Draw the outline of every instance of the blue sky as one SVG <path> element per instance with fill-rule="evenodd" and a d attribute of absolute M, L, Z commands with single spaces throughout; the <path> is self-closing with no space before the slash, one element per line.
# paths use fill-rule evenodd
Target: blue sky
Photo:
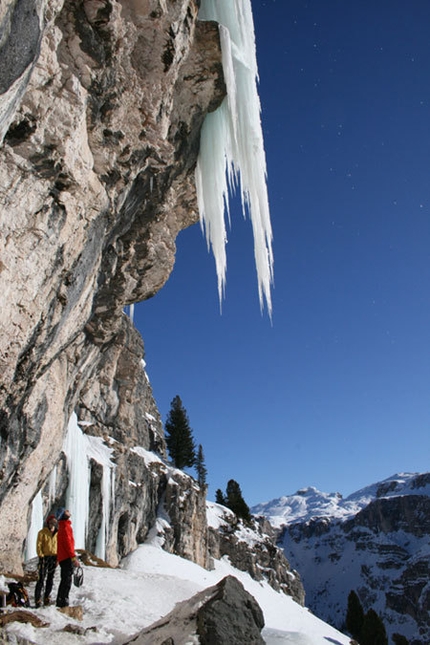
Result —
<path fill-rule="evenodd" d="M 311 485 L 328 492 L 338 491 L 345 495 L 400 471 L 424 472 L 429 470 L 430 446 L 430 220 L 430 6 L 427 0 L 364 2 L 360 0 L 253 0 L 270 206 L 274 236 L 275 282 L 273 293 L 273 324 L 259 308 L 250 221 L 243 220 L 239 204 L 234 199 L 229 240 L 226 296 L 220 316 L 214 261 L 197 225 L 179 234 L 176 266 L 167 284 L 153 299 L 136 306 L 135 322 L 144 337 L 148 374 L 164 421 L 176 393 L 187 409 L 196 442 L 203 445 L 207 464 L 210 498 L 232 478 L 238 481 L 248 505 L 266 501 Z"/>

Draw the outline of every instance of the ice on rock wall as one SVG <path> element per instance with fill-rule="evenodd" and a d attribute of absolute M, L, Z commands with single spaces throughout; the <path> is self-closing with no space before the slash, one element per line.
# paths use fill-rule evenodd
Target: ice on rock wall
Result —
<path fill-rule="evenodd" d="M 63 449 L 67 459 L 67 463 L 69 483 L 67 488 L 65 506 L 70 510 L 76 549 L 84 549 L 86 545 L 89 509 L 90 485 L 90 459 L 92 459 L 103 466 L 102 483 L 102 518 L 96 546 L 96 555 L 102 559 L 106 558 L 106 545 L 111 507 L 114 501 L 113 493 L 115 481 L 114 471 L 115 465 L 111 460 L 112 450 L 106 445 L 101 437 L 95 437 L 84 434 L 79 426 L 77 417 L 74 412 L 69 421 L 67 432 L 64 442 Z M 35 557 L 37 532 L 43 527 L 43 518 L 42 495 L 39 491 L 34 500 L 32 506 L 32 516 L 26 542 L 26 552 L 25 556 L 27 560 Z M 54 495 L 56 472 L 54 467 L 49 484 L 49 504 L 51 505 Z"/>
<path fill-rule="evenodd" d="M 79 426 L 77 417 L 74 412 L 70 419 L 64 445 L 64 449 L 67 459 L 69 478 L 69 484 L 66 495 L 66 506 L 71 511 L 73 528 L 76 548 L 85 548 L 88 522 L 90 486 L 90 458 L 103 466 L 102 484 L 102 521 L 98 536 L 95 555 L 103 559 L 106 557 L 106 541 L 109 523 L 110 509 L 113 498 L 112 492 L 114 485 L 114 470 L 115 466 L 111 460 L 112 451 L 100 437 L 95 437 L 84 434 Z"/>
<path fill-rule="evenodd" d="M 67 466 L 69 478 L 69 483 L 66 495 L 66 508 L 70 510 L 76 548 L 85 548 L 86 537 L 89 506 L 90 466 L 87 454 L 87 437 L 83 433 L 78 424 L 77 416 L 74 412 L 69 421 L 68 428 L 63 447 L 64 452 L 67 458 Z"/>
<path fill-rule="evenodd" d="M 38 531 L 43 528 L 43 504 L 41 491 L 39 491 L 34 498 L 31 507 L 31 514 L 30 527 L 27 535 L 25 553 L 24 557 L 26 561 L 36 557 L 37 553 L 36 549 L 37 535 Z"/>
<path fill-rule="evenodd" d="M 270 316 L 272 311 L 271 292 L 273 272 L 272 234 L 266 182 L 266 163 L 260 116 L 261 110 L 257 87 L 258 72 L 256 59 L 254 27 L 250 0 L 202 0 L 199 15 L 200 20 L 216 20 L 220 25 L 220 36 L 224 74 L 227 90 L 227 97 L 216 111 L 207 115 L 202 129 L 199 156 L 196 169 L 196 186 L 201 223 L 209 246 L 214 254 L 218 279 L 218 289 L 220 302 L 224 295 L 226 279 L 226 214 L 229 219 L 229 194 L 239 184 L 241 193 L 243 214 L 249 213 L 254 234 L 254 253 L 257 272 L 260 306 L 262 310 L 265 302 Z"/>

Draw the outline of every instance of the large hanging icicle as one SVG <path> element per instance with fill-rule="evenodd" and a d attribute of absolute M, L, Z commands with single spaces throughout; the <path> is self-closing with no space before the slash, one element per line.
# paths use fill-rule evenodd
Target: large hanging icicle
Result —
<path fill-rule="evenodd" d="M 258 73 L 256 58 L 254 27 L 250 0 L 202 0 L 199 16 L 203 20 L 216 20 L 220 25 L 220 34 L 224 74 L 227 88 L 227 96 L 218 110 L 207 115 L 202 129 L 199 155 L 196 171 L 196 183 L 201 223 L 206 235 L 207 242 L 214 254 L 218 279 L 218 289 L 220 302 L 224 295 L 226 279 L 226 236 L 225 213 L 229 216 L 228 198 L 231 191 L 240 183 L 243 213 L 249 212 L 253 228 L 255 257 L 260 305 L 262 310 L 265 302 L 270 316 L 272 312 L 271 291 L 273 272 L 272 234 L 266 182 L 266 163 L 260 116 L 261 110 L 257 87 Z"/>

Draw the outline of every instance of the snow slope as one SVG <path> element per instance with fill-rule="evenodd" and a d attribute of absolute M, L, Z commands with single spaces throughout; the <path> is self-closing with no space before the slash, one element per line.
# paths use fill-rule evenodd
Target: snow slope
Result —
<path fill-rule="evenodd" d="M 179 557 L 166 553 L 155 540 L 141 546 L 123 561 L 121 568 L 116 569 L 84 567 L 85 581 L 81 588 L 72 587 L 71 604 L 82 605 L 85 616 L 81 624 L 59 613 L 54 606 L 37 610 L 37 615 L 50 623 L 50 627 L 40 628 L 13 622 L 6 628 L 9 635 L 18 635 L 37 645 L 66 645 L 80 643 L 94 644 L 111 643 L 117 645 L 169 612 L 177 602 L 187 599 L 199 591 L 216 583 L 227 575 L 235 575 L 259 603 L 264 613 L 266 625 L 262 634 L 268 645 L 349 645 L 350 639 L 312 615 L 307 609 L 300 606 L 289 597 L 276 592 L 266 583 L 256 582 L 247 574 L 234 569 L 226 558 L 216 562 L 215 570 L 209 571 Z M 84 636 L 61 631 L 67 623 L 75 623 L 88 630 Z M 5 579 L 0 577 L 0 588 L 5 586 Z M 34 585 L 30 585 L 29 590 L 33 598 Z"/>

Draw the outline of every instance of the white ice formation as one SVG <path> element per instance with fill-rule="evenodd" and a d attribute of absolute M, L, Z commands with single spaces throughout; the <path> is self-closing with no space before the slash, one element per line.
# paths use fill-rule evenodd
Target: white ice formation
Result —
<path fill-rule="evenodd" d="M 226 279 L 226 214 L 230 221 L 229 194 L 240 184 L 243 214 L 249 213 L 253 229 L 255 258 L 260 306 L 263 311 L 265 301 L 270 317 L 272 313 L 271 288 L 273 281 L 273 267 L 272 234 L 266 180 L 267 176 L 265 154 L 260 115 L 261 109 L 257 87 L 258 73 L 256 57 L 254 27 L 250 0 L 202 0 L 199 16 L 203 20 L 214 20 L 219 23 L 224 75 L 227 89 L 227 96 L 216 111 L 207 115 L 202 129 L 199 155 L 196 171 L 196 183 L 200 218 L 207 242 L 214 254 L 218 279 L 218 294 L 221 302 L 224 295 Z"/>
<path fill-rule="evenodd" d="M 103 469 L 102 480 L 102 513 L 101 524 L 97 538 L 95 555 L 106 560 L 106 546 L 111 506 L 114 502 L 115 466 L 111 458 L 112 449 L 107 446 L 102 438 L 84 434 L 79 426 L 77 417 L 74 412 L 69 421 L 67 433 L 64 441 L 63 450 L 66 456 L 69 482 L 66 494 L 66 508 L 70 510 L 76 549 L 84 549 L 86 544 L 89 510 L 90 488 L 90 460 L 92 459 L 101 465 Z M 36 554 L 35 550 L 37 533 L 43 526 L 42 494 L 39 490 L 32 504 L 32 516 L 26 542 L 26 560 L 33 558 Z M 55 486 L 56 468 L 50 477 L 49 503 L 50 507 L 54 496 L 51 488 Z"/>

